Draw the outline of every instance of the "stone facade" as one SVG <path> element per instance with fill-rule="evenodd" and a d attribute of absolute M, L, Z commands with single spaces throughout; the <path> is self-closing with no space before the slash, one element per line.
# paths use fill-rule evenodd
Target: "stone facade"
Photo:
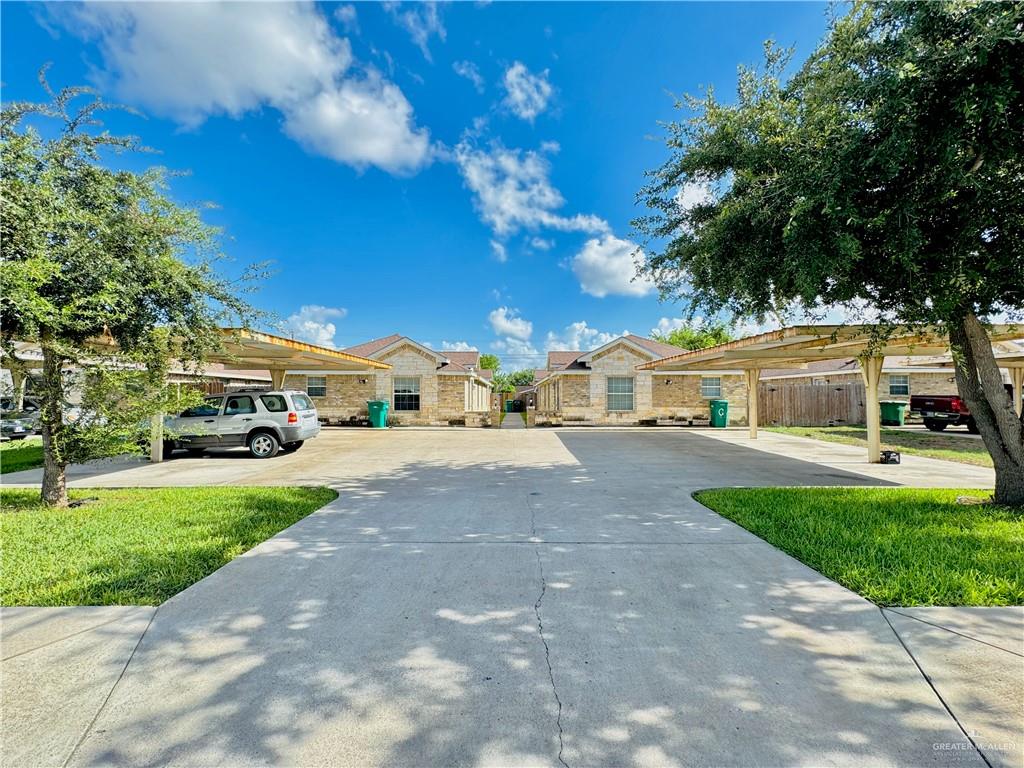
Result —
<path fill-rule="evenodd" d="M 389 421 L 394 424 L 409 425 L 435 425 L 464 424 L 472 426 L 486 426 L 490 388 L 473 377 L 463 373 L 439 373 L 437 359 L 412 344 L 402 344 L 377 358 L 394 366 L 389 370 L 371 370 L 354 373 L 326 373 L 327 395 L 322 397 L 312 397 L 321 418 L 331 423 L 352 423 L 365 421 L 368 417 L 366 401 L 377 399 L 390 402 Z M 394 378 L 416 378 L 420 385 L 419 409 L 415 411 L 395 411 L 394 406 Z M 289 374 L 284 381 L 286 387 L 308 391 L 308 379 L 318 374 Z"/>
<path fill-rule="evenodd" d="M 635 369 L 637 365 L 650 361 L 653 356 L 641 354 L 626 342 L 612 346 L 593 357 L 587 370 L 556 372 L 538 385 L 536 415 L 538 423 L 617 425 L 662 422 L 687 422 L 692 419 L 703 420 L 709 417 L 708 398 L 702 397 L 700 387 L 701 375 L 656 374 Z M 721 375 L 721 398 L 730 401 L 729 422 L 735 424 L 744 424 L 746 420 L 746 390 L 743 375 Z M 626 411 L 612 411 L 608 409 L 608 377 L 631 378 L 633 383 L 633 409 Z"/>

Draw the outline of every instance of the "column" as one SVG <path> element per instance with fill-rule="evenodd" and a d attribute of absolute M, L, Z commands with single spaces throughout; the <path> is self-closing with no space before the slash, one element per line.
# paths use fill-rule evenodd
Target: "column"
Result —
<path fill-rule="evenodd" d="M 880 411 L 878 389 L 884 358 L 880 355 L 867 356 L 858 357 L 866 391 L 865 398 L 867 429 L 868 459 L 869 463 L 881 463 Z"/>
<path fill-rule="evenodd" d="M 747 393 L 746 411 L 750 434 L 750 439 L 757 439 L 758 425 L 758 385 L 760 374 L 760 369 L 755 368 L 745 370 L 745 374 Z"/>
<path fill-rule="evenodd" d="M 1022 391 L 1024 391 L 1024 367 L 1010 367 L 1009 372 L 1011 377 L 1013 393 L 1013 401 L 1015 413 L 1020 417 L 1022 413 Z"/>
<path fill-rule="evenodd" d="M 287 369 L 273 368 L 269 370 L 272 381 L 272 386 L 275 390 L 279 390 L 283 388 Z"/>

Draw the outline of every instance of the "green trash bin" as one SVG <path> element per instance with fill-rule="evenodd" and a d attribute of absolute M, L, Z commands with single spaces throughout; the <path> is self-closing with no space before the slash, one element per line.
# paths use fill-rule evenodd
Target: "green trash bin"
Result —
<path fill-rule="evenodd" d="M 728 424 L 728 408 L 729 404 L 727 400 L 716 399 L 709 402 L 710 412 L 710 426 L 717 428 L 725 428 Z"/>
<path fill-rule="evenodd" d="M 374 428 L 386 428 L 389 405 L 388 401 L 380 400 L 367 401 L 370 424 Z"/>
<path fill-rule="evenodd" d="M 880 420 L 882 425 L 891 426 L 904 426 L 906 413 L 908 404 L 902 401 L 880 401 Z"/>

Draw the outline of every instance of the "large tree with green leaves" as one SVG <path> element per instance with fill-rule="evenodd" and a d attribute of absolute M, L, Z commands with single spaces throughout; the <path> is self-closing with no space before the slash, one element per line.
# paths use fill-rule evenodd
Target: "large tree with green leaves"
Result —
<path fill-rule="evenodd" d="M 656 332 L 651 335 L 654 340 L 689 350 L 703 349 L 733 340 L 733 335 L 731 326 L 723 321 L 691 321 L 664 333 Z"/>
<path fill-rule="evenodd" d="M 827 37 L 809 59 L 787 79 L 789 55 L 769 44 L 764 68 L 741 68 L 736 101 L 724 104 L 711 92 L 679 102 L 692 115 L 668 126 L 669 159 L 650 174 L 637 199 L 653 211 L 633 223 L 649 248 L 645 268 L 665 296 L 684 297 L 707 311 L 729 310 L 738 315 L 760 317 L 798 308 L 813 315 L 833 305 L 865 306 L 885 329 L 921 323 L 938 325 L 948 334 L 955 360 L 957 385 L 971 410 L 996 466 L 996 501 L 1024 505 L 1024 427 L 1005 391 L 986 328 L 989 320 L 1000 314 L 1019 321 L 1024 303 L 1024 9 L 1021 2 L 860 2 L 831 22 Z"/>
<path fill-rule="evenodd" d="M 135 138 L 114 136 L 104 130 L 98 116 L 109 106 L 87 88 L 50 89 L 42 72 L 40 79 L 52 101 L 45 104 L 11 103 L 4 106 L 0 120 L 0 258 L 3 267 L 0 305 L 0 344 L 6 361 L 17 360 L 16 346 L 28 342 L 41 351 L 41 376 L 38 386 L 44 454 L 43 501 L 55 505 L 67 504 L 66 467 L 70 463 L 126 450 L 142 436 L 146 420 L 168 407 L 164 376 L 170 357 L 195 367 L 221 344 L 220 324 L 243 325 L 252 319 L 253 311 L 241 297 L 250 274 L 232 282 L 218 276 L 213 265 L 219 257 L 217 231 L 204 224 L 197 209 L 176 204 L 167 194 L 166 175 L 160 168 L 138 173 L 112 167 L 112 158 L 141 148 Z M 83 395 L 80 409 L 67 407 L 69 378 Z"/>

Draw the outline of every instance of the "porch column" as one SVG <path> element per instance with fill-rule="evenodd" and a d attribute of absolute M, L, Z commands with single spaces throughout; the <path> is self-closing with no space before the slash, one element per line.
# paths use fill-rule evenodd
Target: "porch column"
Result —
<path fill-rule="evenodd" d="M 1024 392 L 1024 367 L 1013 367 L 1008 370 L 1011 377 L 1013 393 L 1013 400 L 1015 413 L 1020 417 L 1022 414 L 1022 392 Z"/>
<path fill-rule="evenodd" d="M 282 389 L 284 385 L 284 382 L 287 371 L 286 369 L 277 368 L 273 368 L 269 370 L 272 382 L 272 387 L 276 390 Z"/>
<path fill-rule="evenodd" d="M 881 463 L 880 410 L 878 389 L 884 358 L 880 355 L 866 355 L 858 358 L 866 390 L 865 398 L 867 429 L 868 457 L 869 463 Z"/>
<path fill-rule="evenodd" d="M 760 374 L 760 369 L 754 368 L 744 370 L 746 382 L 747 394 L 746 410 L 750 436 L 751 439 L 757 439 L 758 423 L 759 418 L 758 411 L 758 385 Z"/>

